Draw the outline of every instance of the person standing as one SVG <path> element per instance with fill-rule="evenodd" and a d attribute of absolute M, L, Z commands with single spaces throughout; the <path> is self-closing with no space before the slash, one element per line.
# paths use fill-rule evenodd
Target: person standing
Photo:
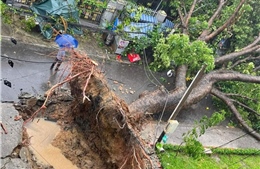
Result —
<path fill-rule="evenodd" d="M 56 66 L 55 71 L 58 71 L 61 64 L 64 59 L 66 54 L 65 49 L 66 48 L 60 48 L 57 55 L 55 59 L 55 62 L 53 62 L 50 68 L 52 70 L 56 64 Z"/>

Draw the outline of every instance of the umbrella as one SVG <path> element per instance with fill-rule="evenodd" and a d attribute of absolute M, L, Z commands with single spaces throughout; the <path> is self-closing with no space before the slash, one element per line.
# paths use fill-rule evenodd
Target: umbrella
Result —
<path fill-rule="evenodd" d="M 68 34 L 60 34 L 56 36 L 55 41 L 59 46 L 60 47 L 67 47 L 72 48 L 70 47 L 77 48 L 78 44 L 78 41 L 72 36 Z"/>

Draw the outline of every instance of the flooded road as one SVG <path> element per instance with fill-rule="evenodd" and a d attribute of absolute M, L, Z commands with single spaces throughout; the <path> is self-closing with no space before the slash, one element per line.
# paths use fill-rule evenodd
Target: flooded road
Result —
<path fill-rule="evenodd" d="M 56 169 L 78 169 L 76 165 L 73 165 L 71 161 L 66 158 L 62 153 L 61 150 L 55 147 L 51 144 L 53 140 L 59 132 L 60 130 L 60 126 L 59 126 L 54 122 L 47 121 L 41 118 L 40 120 L 36 119 L 32 122 L 27 123 L 25 126 L 27 130 L 29 137 L 31 137 L 30 141 L 31 143 L 30 148 L 33 152 L 38 160 L 37 161 L 42 163 L 43 164 L 51 165 Z"/>

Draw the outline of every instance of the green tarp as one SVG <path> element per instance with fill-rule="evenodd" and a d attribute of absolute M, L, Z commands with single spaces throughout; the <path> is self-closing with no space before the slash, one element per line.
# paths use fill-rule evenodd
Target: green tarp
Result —
<path fill-rule="evenodd" d="M 56 29 L 57 30 L 65 30 L 64 25 L 61 19 L 61 16 L 68 23 L 67 32 L 65 33 L 74 34 L 82 34 L 82 32 L 81 28 L 76 27 L 69 24 L 70 22 L 73 23 L 79 23 L 79 14 L 77 4 L 78 3 L 74 0 L 44 0 L 42 1 L 33 3 L 31 7 L 30 8 L 38 15 L 36 19 L 36 20 L 39 24 L 42 34 L 48 39 L 52 38 L 53 31 L 50 25 Z M 55 19 L 50 19 L 53 18 Z"/>

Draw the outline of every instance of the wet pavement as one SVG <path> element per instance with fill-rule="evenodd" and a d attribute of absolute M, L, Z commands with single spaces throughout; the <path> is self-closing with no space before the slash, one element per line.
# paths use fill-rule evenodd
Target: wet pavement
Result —
<path fill-rule="evenodd" d="M 56 55 L 57 51 L 56 46 L 53 48 L 46 48 L 39 46 L 33 46 L 19 42 L 16 46 L 8 40 L 2 40 L 1 48 L 2 50 L 2 56 L 5 55 L 16 59 L 11 59 L 15 65 L 12 68 L 8 63 L 8 59 L 1 57 L 1 101 L 16 101 L 21 88 L 24 92 L 28 92 L 34 94 L 43 94 L 48 88 L 47 82 L 49 81 L 53 84 L 62 79 L 62 70 L 66 67 L 66 63 L 62 63 L 61 71 L 54 75 L 50 70 L 50 66 Z M 122 62 L 115 60 L 116 55 L 111 55 L 110 60 L 105 57 L 101 57 L 89 56 L 94 60 L 98 61 L 100 68 L 104 73 L 110 87 L 117 95 L 128 103 L 130 103 L 138 98 L 139 95 L 146 90 L 151 91 L 157 88 L 162 84 L 169 90 L 173 88 L 173 78 L 166 77 L 166 72 L 152 73 L 142 64 L 138 63 L 129 63 L 125 57 Z M 228 128 L 227 126 L 228 120 L 217 126 L 209 129 L 203 136 L 199 138 L 203 145 L 216 147 L 224 145 L 224 147 L 237 148 L 256 148 L 260 149 L 260 143 L 242 130 L 238 128 Z M 177 118 L 179 125 L 174 133 L 169 136 L 168 143 L 179 144 L 182 142 L 182 134 L 192 128 L 195 121 L 200 119 L 204 115 L 210 116 L 215 110 L 210 97 L 209 96 L 196 105 L 193 105 L 190 109 L 181 111 Z M 153 124 L 149 124 L 144 128 L 143 137 L 152 140 L 156 140 L 155 131 L 157 131 L 157 138 L 165 124 L 157 125 L 157 121 Z M 9 87 L 3 84 L 4 79 L 12 82 L 12 87 Z M 168 115 L 172 112 L 164 112 Z M 32 63 L 32 61 L 39 62 L 41 63 Z M 239 139 L 235 138 L 242 137 Z"/>
<path fill-rule="evenodd" d="M 61 73 L 54 74 L 50 69 L 50 66 L 54 59 L 57 53 L 57 48 L 44 48 L 41 46 L 33 46 L 29 44 L 24 44 L 20 42 L 15 46 L 11 41 L 3 39 L 1 45 L 1 97 L 1 101 L 7 102 L 10 101 L 18 101 L 18 96 L 21 92 L 27 92 L 36 95 L 43 95 L 48 88 L 47 82 L 51 80 L 51 83 L 55 83 L 60 78 L 58 78 Z M 11 82 L 11 87 L 3 84 L 5 80 Z M 13 61 L 13 68 L 8 63 L 8 61 Z M 61 65 L 64 66 L 65 64 Z"/>

